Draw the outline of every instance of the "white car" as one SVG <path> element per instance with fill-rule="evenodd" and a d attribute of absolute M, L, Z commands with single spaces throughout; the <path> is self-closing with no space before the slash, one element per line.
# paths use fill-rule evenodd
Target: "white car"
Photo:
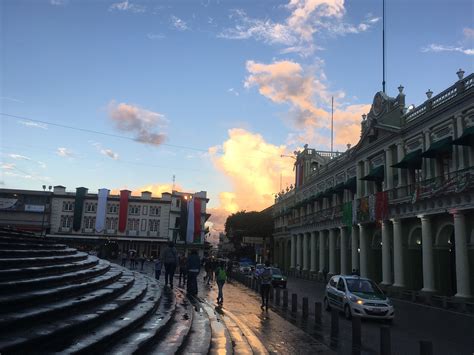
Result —
<path fill-rule="evenodd" d="M 383 319 L 390 321 L 394 320 L 395 311 L 391 301 L 376 284 L 376 283 L 369 279 L 350 275 L 336 275 L 330 279 L 326 287 L 324 302 L 325 309 L 329 310 L 333 307 L 344 312 L 345 317 L 349 319 L 354 315 L 360 316 L 364 318 Z"/>

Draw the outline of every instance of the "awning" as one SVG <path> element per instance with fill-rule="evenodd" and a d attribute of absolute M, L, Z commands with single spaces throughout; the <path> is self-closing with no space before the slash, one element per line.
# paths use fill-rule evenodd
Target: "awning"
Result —
<path fill-rule="evenodd" d="M 395 168 L 408 169 L 421 169 L 422 163 L 422 151 L 423 150 L 419 149 L 417 150 L 412 152 L 406 155 L 401 161 L 396 164 L 392 165 L 391 167 Z"/>
<path fill-rule="evenodd" d="M 353 191 L 356 190 L 356 186 L 357 184 L 356 179 L 357 181 L 356 177 L 351 177 L 346 181 L 344 185 L 344 189 L 351 190 Z"/>
<path fill-rule="evenodd" d="M 453 144 L 459 145 L 474 146 L 474 125 L 470 127 L 466 128 L 463 133 L 460 137 L 453 141 Z"/>
<path fill-rule="evenodd" d="M 384 165 L 381 165 L 371 170 L 368 175 L 365 176 L 360 179 L 361 180 L 372 181 L 376 181 L 383 180 L 384 178 Z"/>
<path fill-rule="evenodd" d="M 422 154 L 422 157 L 427 158 L 435 158 L 440 154 L 445 153 L 451 151 L 452 143 L 452 137 L 446 137 L 431 144 L 429 149 Z"/>
<path fill-rule="evenodd" d="M 331 197 L 334 192 L 335 192 L 333 187 L 327 189 L 322 193 L 322 197 Z"/>
<path fill-rule="evenodd" d="M 342 192 L 344 189 L 344 185 L 346 184 L 342 183 L 338 183 L 340 184 L 336 184 L 333 189 L 334 189 L 334 192 Z"/>

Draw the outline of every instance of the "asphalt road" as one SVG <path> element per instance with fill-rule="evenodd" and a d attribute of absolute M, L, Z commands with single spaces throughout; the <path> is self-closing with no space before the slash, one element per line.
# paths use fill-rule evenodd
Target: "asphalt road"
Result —
<path fill-rule="evenodd" d="M 395 306 L 396 316 L 391 328 L 392 354 L 418 354 L 420 340 L 432 340 L 435 355 L 474 355 L 474 316 L 398 300 L 393 300 Z M 292 292 L 298 294 L 298 303 L 301 308 L 302 297 L 309 297 L 310 314 L 314 312 L 314 302 L 323 300 L 325 284 L 301 279 L 289 278 L 287 286 L 290 300 Z M 383 321 L 365 320 L 362 323 L 362 343 L 369 353 L 378 353 L 380 348 L 380 326 L 386 325 Z M 344 319 L 342 313 L 339 322 L 342 338 L 351 341 L 351 322 Z M 323 312 L 323 323 L 327 334 L 329 334 L 330 320 L 330 313 Z M 329 343 L 328 336 L 324 341 Z"/>

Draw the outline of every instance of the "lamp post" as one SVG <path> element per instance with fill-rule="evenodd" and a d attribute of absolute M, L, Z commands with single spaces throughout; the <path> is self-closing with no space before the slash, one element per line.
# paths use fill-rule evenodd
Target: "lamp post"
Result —
<path fill-rule="evenodd" d="M 40 236 L 43 237 L 45 237 L 46 233 L 44 233 L 44 228 L 46 209 L 47 198 L 46 191 L 46 185 L 42 185 L 42 186 L 44 193 L 44 199 L 43 210 L 42 221 L 41 232 Z M 48 189 L 50 192 L 52 188 L 51 184 L 48 188 Z"/>

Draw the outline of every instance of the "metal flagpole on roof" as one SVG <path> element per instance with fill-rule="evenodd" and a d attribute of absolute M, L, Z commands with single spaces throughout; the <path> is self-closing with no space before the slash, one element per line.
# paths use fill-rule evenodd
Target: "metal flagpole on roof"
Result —
<path fill-rule="evenodd" d="M 382 39 L 383 51 L 383 82 L 382 80 L 383 91 L 385 94 L 385 0 L 383 0 L 383 23 Z"/>
<path fill-rule="evenodd" d="M 334 99 L 332 95 L 332 99 L 331 114 L 331 159 L 333 155 L 333 117 L 334 109 L 333 110 L 334 103 Z"/>

